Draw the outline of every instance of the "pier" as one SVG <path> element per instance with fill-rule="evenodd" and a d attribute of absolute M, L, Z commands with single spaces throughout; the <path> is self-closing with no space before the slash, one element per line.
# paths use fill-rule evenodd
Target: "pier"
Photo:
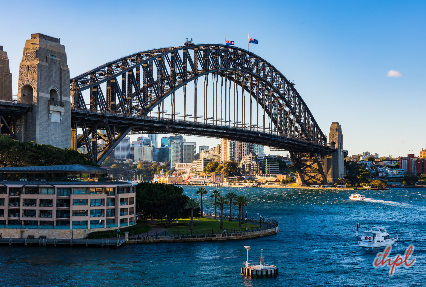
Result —
<path fill-rule="evenodd" d="M 126 239 L 61 239 L 39 238 L 35 239 L 23 238 L 0 238 L 0 246 L 10 245 L 21 245 L 28 246 L 26 245 L 35 246 L 41 246 L 45 247 L 49 246 L 52 247 L 58 246 L 71 247 L 75 246 L 80 247 L 119 247 L 126 243 Z"/>

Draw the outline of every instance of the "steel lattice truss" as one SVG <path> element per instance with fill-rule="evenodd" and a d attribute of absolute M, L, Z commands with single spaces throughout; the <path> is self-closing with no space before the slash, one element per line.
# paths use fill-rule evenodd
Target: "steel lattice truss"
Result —
<path fill-rule="evenodd" d="M 295 152 L 313 152 L 321 154 L 327 154 L 333 151 L 327 145 L 327 138 L 322 132 L 306 104 L 294 87 L 274 66 L 258 56 L 243 49 L 230 46 L 206 44 L 157 49 L 138 53 L 108 63 L 79 76 L 71 79 L 71 95 L 73 100 L 72 120 L 75 128 L 81 128 L 84 132 L 77 140 L 77 146 L 85 144 L 90 155 L 100 163 L 129 131 L 166 132 L 175 132 L 228 138 L 262 144 Z M 212 117 L 202 119 L 201 112 L 197 110 L 197 86 L 199 81 L 204 79 L 203 87 L 198 90 L 204 89 L 204 99 L 213 97 L 214 106 L 214 84 L 216 86 L 216 117 L 214 107 Z M 186 102 L 187 86 L 190 82 L 195 85 L 194 107 L 193 114 L 188 114 L 185 105 L 182 119 L 176 119 L 176 91 L 183 89 L 183 96 L 177 100 Z M 171 98 L 172 110 L 168 119 L 163 118 L 165 113 L 161 108 L 166 98 Z M 213 95 L 207 96 L 208 76 L 212 76 Z M 231 83 L 234 84 L 234 110 L 231 109 Z M 260 107 L 263 114 L 253 114 L 252 106 Z M 220 115 L 218 105 L 218 84 L 221 92 Z M 106 144 L 101 148 L 96 143 L 101 137 Z M 89 93 L 90 103 L 86 104 L 83 93 Z M 222 94 L 225 90 L 225 108 L 223 112 Z M 156 118 L 149 116 L 158 109 Z M 211 108 L 205 105 L 203 113 Z M 237 95 L 237 103 L 235 103 L 235 91 Z M 260 121 L 264 126 L 256 125 Z M 242 101 L 238 104 L 239 95 Z"/>

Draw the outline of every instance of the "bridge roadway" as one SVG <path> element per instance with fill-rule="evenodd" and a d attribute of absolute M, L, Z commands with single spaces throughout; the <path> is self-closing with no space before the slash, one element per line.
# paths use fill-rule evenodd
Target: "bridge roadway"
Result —
<path fill-rule="evenodd" d="M 111 125 L 124 130 L 130 128 L 135 133 L 141 132 L 148 133 L 169 133 L 186 134 L 218 138 L 227 138 L 233 140 L 268 146 L 280 149 L 289 150 L 296 152 L 312 152 L 324 154 L 329 154 L 334 150 L 329 147 L 307 141 L 290 138 L 255 130 L 242 129 L 241 127 L 234 127 L 206 124 L 198 122 L 192 122 L 180 120 L 162 119 L 155 117 L 130 117 L 126 115 L 104 113 L 72 109 L 71 115 L 73 123 L 85 123 L 89 126 L 97 125 L 100 129 L 102 125 Z"/>

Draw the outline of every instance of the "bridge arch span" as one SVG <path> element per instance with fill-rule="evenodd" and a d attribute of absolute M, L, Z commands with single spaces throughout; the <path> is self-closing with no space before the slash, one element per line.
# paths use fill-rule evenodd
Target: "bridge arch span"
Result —
<path fill-rule="evenodd" d="M 308 152 L 323 155 L 333 151 L 327 145 L 327 140 L 304 101 L 290 81 L 272 65 L 259 56 L 240 48 L 215 44 L 202 44 L 158 49 L 136 53 L 105 64 L 79 76 L 71 79 L 71 95 L 73 99 L 72 117 L 74 130 L 81 128 L 84 132 L 75 142 L 74 148 L 85 144 L 89 153 L 97 162 L 101 162 L 125 135 L 131 131 L 172 131 L 209 136 L 215 134 L 225 138 L 245 138 L 249 141 L 285 149 L 291 152 Z M 183 100 L 183 121 L 176 118 L 178 106 L 182 109 Z M 166 99 L 171 99 L 169 118 L 166 117 Z M 187 99 L 192 99 L 191 115 L 187 113 Z M 187 95 L 188 85 L 194 87 L 192 98 Z M 209 80 L 211 76 L 213 89 L 213 93 L 209 95 Z M 106 144 L 101 147 L 96 143 L 101 137 Z M 203 99 L 197 95 L 201 89 L 203 93 Z M 198 85 L 200 80 L 204 80 L 202 88 Z M 198 109 L 202 101 L 203 113 Z M 230 84 L 234 84 L 232 96 Z M 253 117 L 254 107 L 258 113 Z M 152 113 L 157 113 L 156 117 L 152 117 Z M 176 92 L 178 96 L 176 103 Z"/>

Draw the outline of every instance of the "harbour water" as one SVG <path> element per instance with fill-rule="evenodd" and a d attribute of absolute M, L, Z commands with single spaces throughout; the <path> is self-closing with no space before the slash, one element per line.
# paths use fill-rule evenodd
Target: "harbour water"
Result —
<path fill-rule="evenodd" d="M 104 248 L 80 248 L 5 246 L 0 248 L 0 286 L 102 286 L 285 286 L 395 286 L 426 286 L 426 189 L 395 189 L 383 191 L 362 191 L 368 200 L 361 202 L 347 200 L 352 191 L 340 190 L 235 188 L 217 188 L 224 193 L 232 190 L 238 194 L 245 194 L 251 199 L 247 208 L 249 217 L 273 218 L 279 221 L 280 233 L 274 236 L 241 241 L 207 242 L 172 244 L 128 245 L 118 249 Z M 412 257 L 417 260 L 411 268 L 398 267 L 393 276 L 389 276 L 389 267 L 373 268 L 373 261 L 377 253 L 364 251 L 357 246 L 355 228 L 357 219 L 361 224 L 361 229 L 377 225 L 386 226 L 390 235 L 397 235 L 399 239 L 390 256 L 403 255 L 409 244 L 415 247 Z M 251 246 L 249 259 L 257 263 L 262 248 L 265 262 L 276 265 L 279 269 L 279 277 L 264 279 L 248 279 L 239 274 L 241 266 L 246 259 L 245 245 Z M 196 197 L 196 187 L 185 187 L 185 192 L 192 197 Z M 211 199 L 204 197 L 205 209 L 212 211 Z M 216 188 L 208 188 L 209 194 Z M 235 213 L 239 208 L 234 206 Z"/>

